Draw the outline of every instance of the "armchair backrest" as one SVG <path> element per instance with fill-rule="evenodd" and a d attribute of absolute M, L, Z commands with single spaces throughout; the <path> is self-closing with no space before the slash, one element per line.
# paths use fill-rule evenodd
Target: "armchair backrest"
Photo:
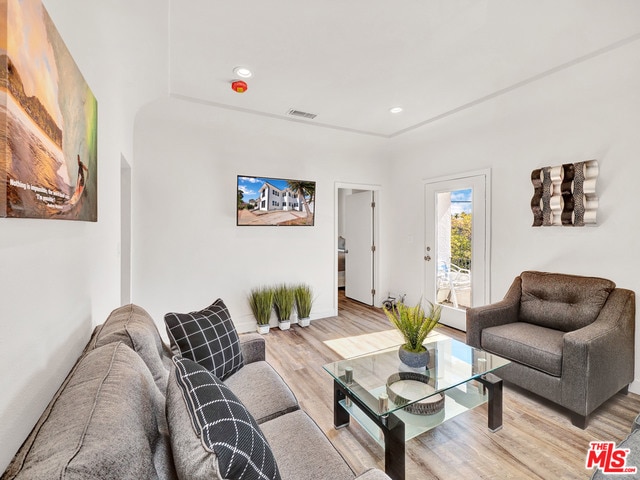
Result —
<path fill-rule="evenodd" d="M 616 287 L 615 283 L 609 280 L 601 278 L 552 273 L 530 271 L 526 271 L 521 274 L 521 293 L 519 319 L 525 322 L 567 332 L 579 329 L 592 323 L 596 320 L 609 295 Z"/>

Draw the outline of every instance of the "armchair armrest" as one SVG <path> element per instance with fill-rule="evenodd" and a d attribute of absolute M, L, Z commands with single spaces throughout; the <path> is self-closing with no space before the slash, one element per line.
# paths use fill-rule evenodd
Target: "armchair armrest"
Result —
<path fill-rule="evenodd" d="M 487 305 L 467 309 L 466 314 L 466 343 L 471 346 L 481 349 L 481 334 L 483 329 L 494 326 L 502 325 L 518 321 L 518 315 L 520 303 L 521 291 L 521 277 L 516 277 L 502 301 Z"/>
<path fill-rule="evenodd" d="M 253 362 L 266 360 L 266 348 L 264 339 L 259 333 L 247 333 L 239 335 L 239 341 L 242 352 L 244 364 L 254 363 Z"/>
<path fill-rule="evenodd" d="M 629 290 L 618 288 L 612 291 L 596 320 L 592 324 L 564 335 L 562 374 L 563 378 L 562 399 L 563 404 L 576 412 L 586 416 L 611 396 L 634 380 L 635 306 L 635 294 Z"/>

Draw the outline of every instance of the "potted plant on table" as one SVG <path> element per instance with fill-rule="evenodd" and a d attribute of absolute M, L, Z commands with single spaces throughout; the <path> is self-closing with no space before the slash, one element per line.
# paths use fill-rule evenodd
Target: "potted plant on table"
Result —
<path fill-rule="evenodd" d="M 441 314 L 441 306 L 429 302 L 429 308 L 427 312 L 423 307 L 421 300 L 414 306 L 408 306 L 401 302 L 391 308 L 382 308 L 390 321 L 400 332 L 403 336 L 405 342 L 399 349 L 399 356 L 401 361 L 408 366 L 414 368 L 423 368 L 427 366 L 429 362 L 429 352 L 422 344 L 430 332 L 438 325 Z"/>
<path fill-rule="evenodd" d="M 269 324 L 274 302 L 274 293 L 273 289 L 266 287 L 259 287 L 251 290 L 249 297 L 249 303 L 253 314 L 257 322 L 257 329 L 258 333 L 265 334 L 269 332 Z"/>
<path fill-rule="evenodd" d="M 285 284 L 282 284 L 274 288 L 273 306 L 279 323 L 279 328 L 282 330 L 286 330 L 290 328 L 290 319 L 294 304 L 294 290 Z"/>
<path fill-rule="evenodd" d="M 312 294 L 312 290 L 310 286 L 305 284 L 299 284 L 294 289 L 295 306 L 298 318 L 298 324 L 302 327 L 306 327 L 310 325 L 310 314 L 313 302 Z"/>

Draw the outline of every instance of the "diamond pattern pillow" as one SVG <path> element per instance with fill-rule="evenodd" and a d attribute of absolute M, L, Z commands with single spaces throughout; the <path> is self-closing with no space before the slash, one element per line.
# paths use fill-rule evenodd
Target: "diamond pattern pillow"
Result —
<path fill-rule="evenodd" d="M 245 480 L 254 479 L 277 480 L 281 479 L 273 453 L 261 430 L 251 415 L 228 387 L 201 366 L 186 358 L 174 357 L 176 379 L 193 425 L 205 450 L 215 453 L 217 460 L 217 473 L 222 479 Z"/>
<path fill-rule="evenodd" d="M 167 313 L 164 317 L 168 335 L 173 349 L 177 348 L 181 355 L 194 361 L 203 366 L 217 377 L 223 380 L 235 372 L 243 366 L 243 359 L 237 332 L 229 314 L 227 307 L 221 299 L 217 299 L 212 305 L 200 311 L 188 313 Z"/>

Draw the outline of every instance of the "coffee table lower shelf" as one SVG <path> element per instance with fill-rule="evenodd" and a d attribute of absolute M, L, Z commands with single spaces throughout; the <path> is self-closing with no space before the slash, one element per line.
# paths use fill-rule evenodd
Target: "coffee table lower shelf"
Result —
<path fill-rule="evenodd" d="M 394 415 L 405 424 L 405 442 L 422 434 L 429 430 L 458 415 L 483 404 L 489 399 L 487 394 L 469 392 L 463 391 L 458 387 L 445 392 L 445 404 L 443 410 L 435 414 L 429 415 L 422 415 L 412 414 L 402 410 L 395 411 Z M 384 434 L 378 425 L 357 406 L 352 402 L 343 399 L 338 402 L 349 414 L 351 418 L 355 419 L 371 436 L 378 444 L 384 448 Z M 381 387 L 380 392 L 375 391 L 371 392 L 376 397 L 385 390 Z M 461 388 L 467 387 L 466 383 Z"/>
<path fill-rule="evenodd" d="M 471 379 L 457 387 L 453 387 L 445 391 L 445 406 L 443 412 L 426 419 L 421 415 L 410 414 L 401 410 L 383 415 L 375 414 L 365 404 L 373 404 L 370 399 L 374 399 L 383 392 L 360 390 L 357 395 L 351 394 L 340 381 L 334 379 L 334 427 L 339 428 L 348 426 L 351 416 L 359 422 L 385 450 L 385 472 L 394 480 L 405 480 L 405 442 L 455 416 L 463 412 L 487 402 L 488 425 L 490 432 L 502 428 L 502 380 L 490 373 Z M 462 390 L 466 387 L 476 388 L 477 381 L 485 388 L 475 393 L 473 389 Z M 365 402 L 362 398 L 363 394 L 369 398 Z"/>

